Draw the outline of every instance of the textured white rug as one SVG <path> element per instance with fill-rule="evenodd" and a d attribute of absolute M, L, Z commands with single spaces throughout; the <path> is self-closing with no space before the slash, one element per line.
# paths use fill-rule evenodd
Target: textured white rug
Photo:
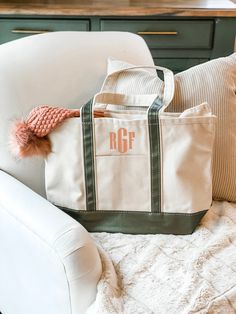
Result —
<path fill-rule="evenodd" d="M 236 205 L 225 202 L 214 202 L 213 207 L 208 211 L 201 224 L 193 234 L 185 236 L 163 235 L 131 235 L 100 233 L 92 234 L 95 240 L 108 254 L 113 263 L 119 282 L 120 288 L 116 291 L 111 287 L 112 277 L 112 267 L 106 255 L 101 251 L 103 263 L 103 275 L 98 285 L 97 298 L 88 310 L 87 314 L 132 314 L 189 314 L 198 313 L 203 314 L 207 313 L 236 314 Z"/>

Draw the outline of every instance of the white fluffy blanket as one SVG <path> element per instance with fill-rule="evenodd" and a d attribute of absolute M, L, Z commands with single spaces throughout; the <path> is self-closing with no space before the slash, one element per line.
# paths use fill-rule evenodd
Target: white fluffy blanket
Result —
<path fill-rule="evenodd" d="M 119 280 L 120 290 L 115 292 L 111 287 L 112 267 L 108 259 L 101 249 L 101 255 L 103 262 L 103 275 L 98 285 L 97 298 L 88 310 L 88 314 L 132 314 L 189 314 L 198 313 L 203 314 L 208 313 L 230 314 L 236 313 L 236 205 L 225 202 L 215 202 L 202 221 L 200 225 L 192 235 L 183 236 L 165 235 L 131 235 L 100 233 L 92 234 L 95 240 L 108 254 L 112 261 Z"/>

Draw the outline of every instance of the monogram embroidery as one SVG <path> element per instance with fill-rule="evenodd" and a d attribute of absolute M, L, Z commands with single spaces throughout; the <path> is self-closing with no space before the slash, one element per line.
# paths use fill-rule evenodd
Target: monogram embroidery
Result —
<path fill-rule="evenodd" d="M 133 144 L 135 136 L 135 132 L 131 131 L 127 132 L 129 131 L 125 128 L 119 128 L 117 132 L 110 132 L 110 150 L 118 150 L 119 153 L 125 153 L 133 148 Z"/>

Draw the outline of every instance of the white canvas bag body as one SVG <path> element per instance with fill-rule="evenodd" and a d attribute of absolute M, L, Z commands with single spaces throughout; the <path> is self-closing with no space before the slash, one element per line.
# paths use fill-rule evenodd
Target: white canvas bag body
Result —
<path fill-rule="evenodd" d="M 208 105 L 204 103 L 180 113 L 168 113 L 167 109 L 174 95 L 174 80 L 173 73 L 165 68 L 154 67 L 164 72 L 165 89 L 163 97 L 159 95 L 127 95 L 104 92 L 95 95 L 94 99 L 86 104 L 81 109 L 81 117 L 68 119 L 50 134 L 52 150 L 46 161 L 46 187 L 48 200 L 60 207 L 80 222 L 90 231 L 122 232 L 127 233 L 162 233 L 185 234 L 192 233 L 199 222 L 211 205 L 212 199 L 212 178 L 211 169 L 215 119 Z M 104 117 L 94 118 L 93 110 L 104 112 Z M 115 78 L 118 71 L 107 76 L 104 84 Z"/>

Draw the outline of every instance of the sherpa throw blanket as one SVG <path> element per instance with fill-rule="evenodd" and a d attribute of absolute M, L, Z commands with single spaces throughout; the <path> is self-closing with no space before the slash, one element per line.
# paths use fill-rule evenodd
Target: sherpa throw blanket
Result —
<path fill-rule="evenodd" d="M 116 297 L 107 277 L 110 265 L 105 255 L 101 252 L 103 263 L 103 275 L 98 285 L 98 293 L 95 301 L 88 310 L 86 314 L 193 314 L 197 313 L 202 314 L 236 314 L 236 204 L 225 202 L 214 202 L 212 207 L 205 216 L 200 225 L 192 235 L 179 236 L 169 235 L 134 235 L 99 233 L 93 234 L 95 241 L 107 252 L 115 267 L 120 287 L 120 296 Z"/>

